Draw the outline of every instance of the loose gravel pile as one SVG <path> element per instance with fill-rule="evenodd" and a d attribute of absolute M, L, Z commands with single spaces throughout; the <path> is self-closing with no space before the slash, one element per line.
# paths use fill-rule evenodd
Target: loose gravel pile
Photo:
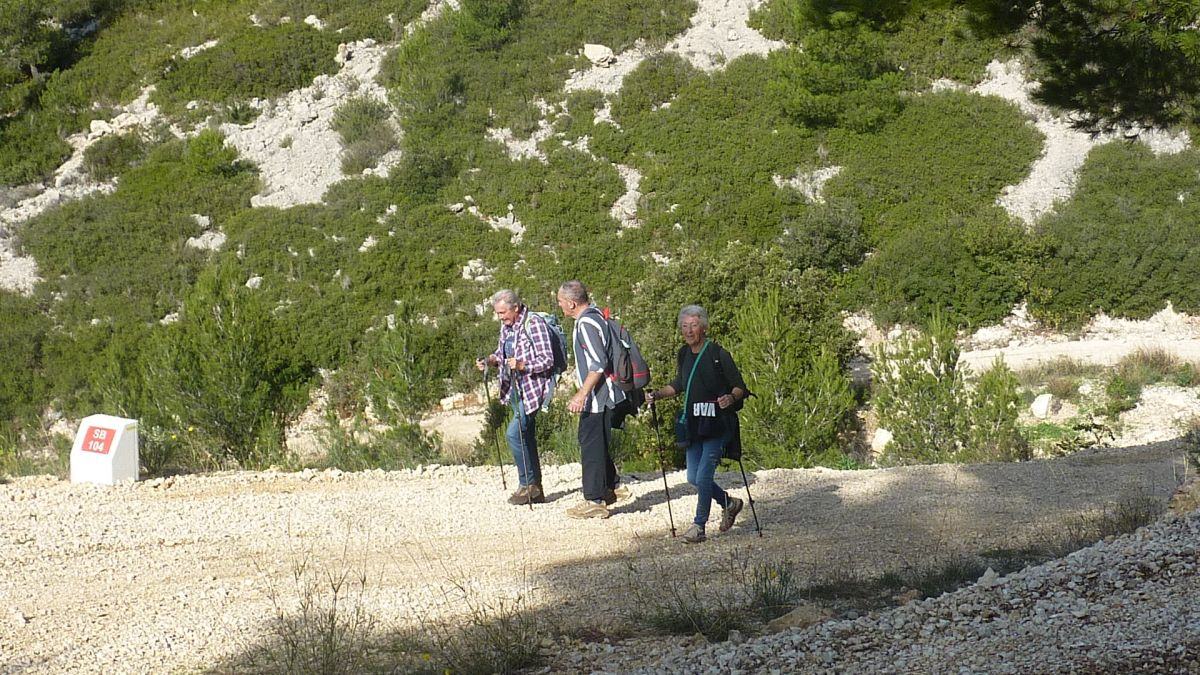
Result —
<path fill-rule="evenodd" d="M 754 471 L 752 488 L 766 536 L 756 537 L 748 508 L 735 528 L 694 547 L 668 537 L 667 506 L 659 476 L 627 477 L 633 498 L 616 505 L 609 520 L 570 521 L 563 512 L 578 499 L 579 465 L 547 467 L 544 482 L 551 502 L 532 509 L 507 505 L 496 467 L 429 467 L 408 471 L 243 473 L 158 479 L 116 488 L 72 484 L 50 477 L 21 478 L 0 485 L 0 672 L 159 672 L 218 668 L 261 650 L 278 607 L 290 613 L 302 598 L 293 577 L 300 568 L 319 583 L 326 573 L 366 573 L 367 585 L 346 601 L 370 614 L 385 634 L 435 621 L 464 622 L 478 609 L 508 602 L 553 628 L 544 649 L 550 669 L 569 671 L 610 666 L 638 646 L 579 642 L 592 636 L 628 634 L 633 588 L 661 583 L 661 578 L 631 575 L 628 567 L 728 584 L 728 561 L 735 556 L 792 560 L 805 574 L 844 568 L 865 577 L 989 550 L 1036 545 L 1081 516 L 1130 498 L 1166 499 L 1183 473 L 1183 447 L 1172 442 L 1017 464 L 918 467 L 849 472 L 820 469 Z M 1121 620 L 1139 604 L 1159 602 L 1149 591 L 1175 583 L 1184 570 L 1164 547 L 1158 571 L 1133 584 L 1127 605 L 1106 603 L 1108 577 L 1087 578 L 1088 566 L 1067 596 L 1046 599 L 1046 626 L 1076 625 L 1055 613 L 1059 605 L 1087 613 L 1081 625 Z M 966 627 L 985 603 L 974 597 L 951 607 L 944 599 L 922 606 L 928 616 Z M 677 471 L 669 475 L 675 524 L 682 532 L 695 508 L 695 494 Z M 1178 633 L 1164 615 L 1160 624 L 1140 623 L 1143 646 Z M 731 646 L 727 662 L 755 669 L 775 658 Z M 796 650 L 797 665 L 826 654 L 764 643 L 772 653 Z M 1025 625 L 1012 617 L 1006 624 L 992 618 L 995 641 Z M 1126 555 L 1124 546 L 1151 546 L 1141 537 L 1101 549 L 1105 556 Z M 653 638 L 655 658 L 683 639 Z M 1108 629 L 1079 629 L 1075 642 L 1097 639 Z M 902 614 L 907 625 L 919 636 L 924 614 Z M 738 474 L 718 474 L 719 482 L 741 492 Z M 918 651 L 908 657 L 916 668 L 935 659 Z M 866 641 L 867 649 L 887 648 L 880 636 Z M 1026 610 L 997 605 L 998 617 Z M 1058 569 L 1074 579 L 1074 558 Z M 663 668 L 680 668 L 683 662 L 667 660 Z M 1176 608 L 1171 595 L 1161 605 Z M 991 592 L 1003 594 L 1012 581 Z"/>
<path fill-rule="evenodd" d="M 691 650 L 677 649 L 637 672 L 774 673 L 815 672 L 926 673 L 1200 673 L 1200 512 L 1182 516 L 1172 515 L 1131 535 L 1101 542 L 1063 558 L 1003 577 L 987 574 L 974 586 L 855 620 L 832 621 L 806 629 L 766 636 L 737 645 L 722 643 Z"/>

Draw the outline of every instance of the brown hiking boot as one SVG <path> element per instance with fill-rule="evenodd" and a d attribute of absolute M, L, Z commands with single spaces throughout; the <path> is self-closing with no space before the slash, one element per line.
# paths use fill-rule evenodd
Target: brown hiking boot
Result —
<path fill-rule="evenodd" d="M 546 502 L 544 491 L 540 483 L 531 483 L 527 488 L 527 499 L 521 503 L 528 503 L 541 504 Z"/>
<path fill-rule="evenodd" d="M 566 516 L 577 519 L 600 518 L 609 518 L 609 512 L 606 506 L 603 502 L 595 502 L 584 500 L 566 510 Z"/>
<path fill-rule="evenodd" d="M 618 484 L 615 489 L 611 489 L 606 492 L 604 499 L 606 505 L 612 505 L 620 501 L 626 500 L 631 497 L 631 491 L 627 487 Z"/>
<path fill-rule="evenodd" d="M 723 511 L 719 527 L 719 532 L 724 532 L 730 529 L 734 524 L 738 515 L 744 506 L 743 500 L 730 496 L 728 500 L 728 504 Z"/>
<path fill-rule="evenodd" d="M 509 504 L 518 505 L 526 504 L 526 496 L 531 486 L 520 486 L 507 500 Z"/>

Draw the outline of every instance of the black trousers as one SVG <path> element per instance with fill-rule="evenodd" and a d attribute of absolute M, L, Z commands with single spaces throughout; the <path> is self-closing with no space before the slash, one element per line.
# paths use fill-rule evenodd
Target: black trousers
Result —
<path fill-rule="evenodd" d="M 611 429 L 612 409 L 607 408 L 597 413 L 583 412 L 580 419 L 578 433 L 581 455 L 583 496 L 590 501 L 604 500 L 606 493 L 617 485 L 617 472 L 611 456 Z"/>

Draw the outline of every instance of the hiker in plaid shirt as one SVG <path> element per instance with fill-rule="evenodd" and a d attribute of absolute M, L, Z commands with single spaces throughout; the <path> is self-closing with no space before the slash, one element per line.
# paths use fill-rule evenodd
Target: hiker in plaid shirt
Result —
<path fill-rule="evenodd" d="M 505 433 L 518 471 L 520 487 L 508 500 L 511 504 L 543 503 L 545 498 L 541 483 L 541 470 L 536 441 L 536 415 L 549 399 L 553 392 L 552 373 L 554 362 L 550 331 L 544 319 L 528 310 L 514 290 L 504 289 L 493 294 L 491 302 L 496 316 L 501 323 L 497 349 L 476 364 L 482 370 L 492 364 L 500 367 L 500 399 L 512 408 L 514 415 Z M 512 395 L 515 388 L 517 396 Z"/>

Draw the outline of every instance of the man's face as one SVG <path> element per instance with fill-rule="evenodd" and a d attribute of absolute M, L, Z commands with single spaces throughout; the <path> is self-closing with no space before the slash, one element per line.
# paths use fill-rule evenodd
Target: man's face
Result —
<path fill-rule="evenodd" d="M 565 297 L 561 293 L 556 295 L 556 299 L 557 303 L 565 316 L 573 316 L 573 312 L 576 304 L 575 302 Z"/>
<path fill-rule="evenodd" d="M 517 319 L 519 312 L 519 306 L 511 306 L 504 302 L 498 302 L 493 305 L 495 315 L 505 326 L 512 326 Z"/>

